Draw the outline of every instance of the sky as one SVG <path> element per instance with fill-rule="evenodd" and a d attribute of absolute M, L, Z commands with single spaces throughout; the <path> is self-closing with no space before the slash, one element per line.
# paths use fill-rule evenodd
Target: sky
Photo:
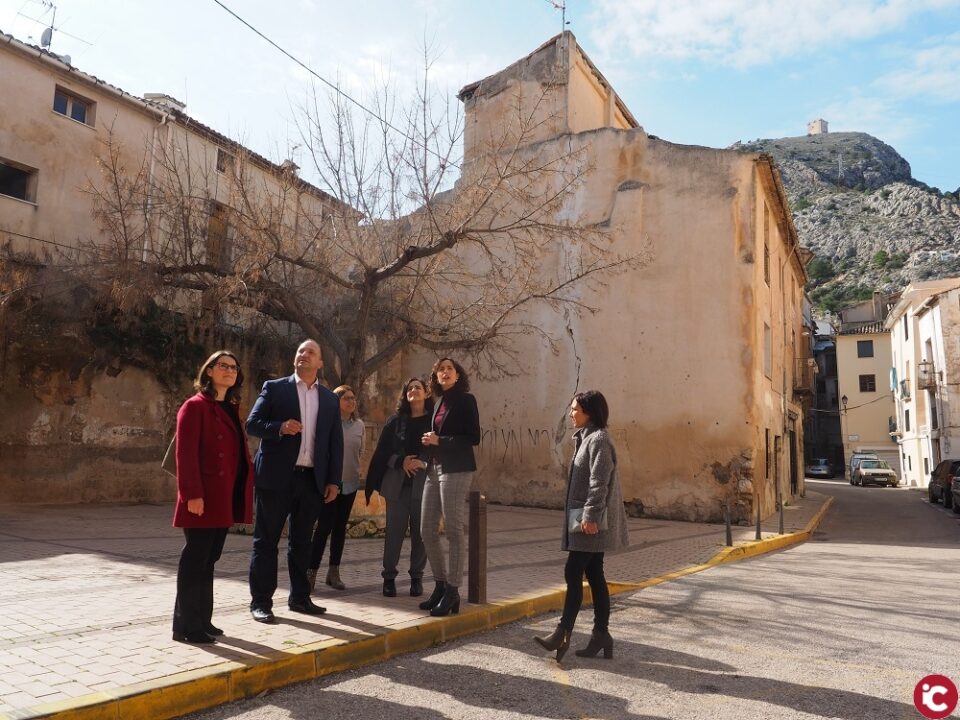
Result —
<path fill-rule="evenodd" d="M 566 25 L 647 132 L 676 143 L 721 147 L 753 139 L 805 135 L 807 121 L 824 117 L 832 131 L 864 131 L 892 145 L 910 164 L 915 178 L 947 192 L 960 188 L 960 0 L 594 0 L 567 0 Z M 70 55 L 74 66 L 134 94 L 162 91 L 187 103 L 187 113 L 277 162 L 289 157 L 304 165 L 295 119 L 310 87 L 311 75 L 234 18 L 214 0 L 57 0 L 53 52 Z M 499 70 L 530 52 L 561 30 L 560 0 L 351 0 L 220 0 L 224 4 L 320 75 L 359 97 L 386 77 L 397 88 L 408 90 L 423 70 L 424 47 L 432 58 L 431 79 L 451 99 L 462 86 Z M 36 45 L 53 15 L 49 0 L 0 0 L 0 31 Z"/>

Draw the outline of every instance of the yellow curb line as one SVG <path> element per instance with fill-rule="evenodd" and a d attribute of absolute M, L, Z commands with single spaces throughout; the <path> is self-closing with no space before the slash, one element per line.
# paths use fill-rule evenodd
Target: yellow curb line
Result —
<path fill-rule="evenodd" d="M 231 661 L 67 700 L 44 704 L 0 715 L 0 720 L 33 720 L 39 718 L 54 718 L 58 720 L 166 720 L 257 695 L 265 691 L 382 661 L 519 620 L 560 610 L 563 605 L 565 586 L 559 586 L 554 589 L 512 598 L 505 601 L 470 607 L 460 614 L 441 618 L 418 619 L 374 633 L 358 633 L 347 638 L 326 640 L 272 653 L 247 664 Z M 618 594 L 654 586 L 723 564 L 770 552 L 809 539 L 834 501 L 831 496 L 802 531 L 724 549 L 707 562 L 638 583 L 609 582 L 610 594 Z M 590 601 L 589 588 L 585 586 L 585 601 Z"/>

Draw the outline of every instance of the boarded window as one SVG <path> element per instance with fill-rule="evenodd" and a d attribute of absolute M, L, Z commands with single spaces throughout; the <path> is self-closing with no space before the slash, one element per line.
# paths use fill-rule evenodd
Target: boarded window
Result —
<path fill-rule="evenodd" d="M 229 228 L 227 207 L 219 203 L 213 202 L 210 207 L 210 213 L 208 219 L 206 243 L 206 255 L 208 263 L 218 269 L 225 269 L 229 263 L 229 251 L 228 240 Z"/>
<path fill-rule="evenodd" d="M 861 341 L 857 341 L 857 354 L 858 358 L 870 358 L 874 357 L 874 344 L 872 340 L 865 340 Z"/>

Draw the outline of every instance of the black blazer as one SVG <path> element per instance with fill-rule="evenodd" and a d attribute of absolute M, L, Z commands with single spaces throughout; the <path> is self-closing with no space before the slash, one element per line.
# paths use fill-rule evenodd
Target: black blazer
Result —
<path fill-rule="evenodd" d="M 439 462 L 445 473 L 476 471 L 476 465 L 473 447 L 480 444 L 481 434 L 478 409 L 475 397 L 471 393 L 449 392 L 443 395 L 441 399 L 436 399 L 431 428 L 435 426 L 436 415 L 442 401 L 447 408 L 442 427 L 438 433 L 440 441 L 438 446 L 431 446 L 424 449 L 430 454 L 424 458 L 428 463 L 431 458 Z"/>
<path fill-rule="evenodd" d="M 256 487 L 266 489 L 285 489 L 289 487 L 300 450 L 301 434 L 280 436 L 281 423 L 289 418 L 301 420 L 299 401 L 296 385 L 296 374 L 288 377 L 265 382 L 246 422 L 247 433 L 262 440 L 254 460 Z M 319 402 L 314 443 L 314 475 L 317 488 L 322 497 L 328 484 L 342 486 L 343 444 L 342 426 L 337 395 L 319 385 Z"/>

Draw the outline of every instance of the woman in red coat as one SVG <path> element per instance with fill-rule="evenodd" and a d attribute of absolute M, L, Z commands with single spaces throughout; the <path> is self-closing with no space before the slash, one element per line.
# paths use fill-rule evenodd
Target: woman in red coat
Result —
<path fill-rule="evenodd" d="M 198 393 L 184 402 L 178 413 L 176 430 L 177 500 L 173 525 L 184 529 L 185 541 L 178 566 L 177 591 L 173 620 L 173 641 L 192 643 L 211 643 L 223 632 L 212 624 L 214 567 L 221 554 L 228 530 L 235 523 L 251 523 L 252 517 L 253 467 L 238 410 L 239 398 L 244 378 L 236 356 L 229 351 L 221 350 L 212 354 L 200 368 L 195 384 Z"/>

